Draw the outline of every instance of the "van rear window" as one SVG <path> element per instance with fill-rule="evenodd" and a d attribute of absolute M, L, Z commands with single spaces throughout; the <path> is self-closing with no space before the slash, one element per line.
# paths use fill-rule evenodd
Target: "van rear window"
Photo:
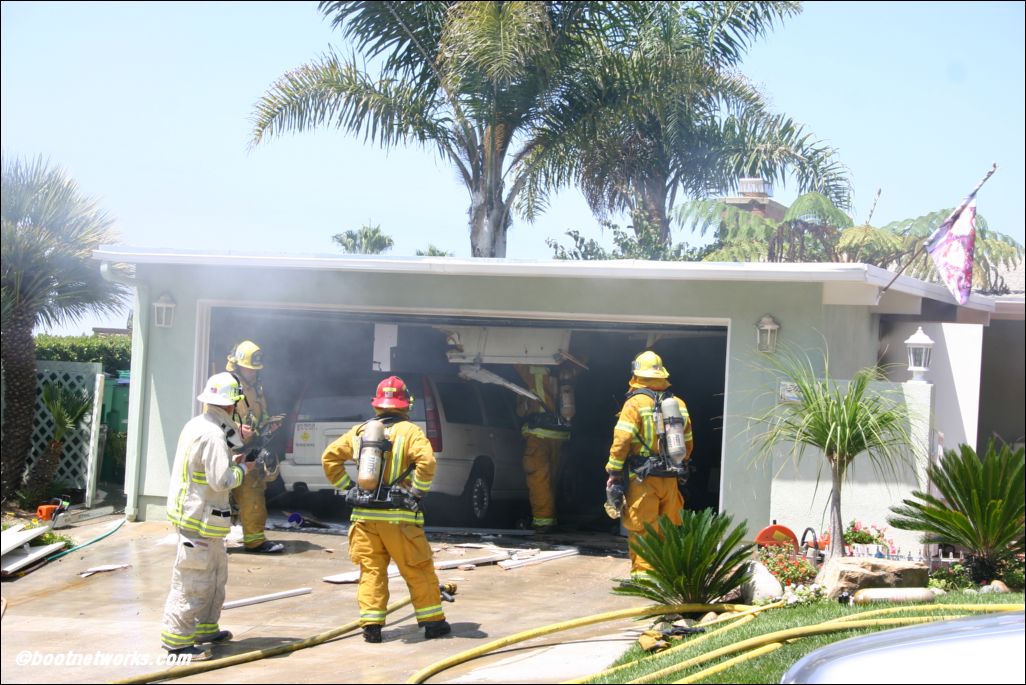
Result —
<path fill-rule="evenodd" d="M 339 391 L 338 395 L 328 394 L 307 398 L 301 402 L 297 420 L 301 422 L 359 422 L 374 418 L 375 413 L 370 403 L 375 394 L 378 383 L 388 375 L 384 374 L 380 377 L 358 378 L 350 379 Z M 409 377 L 403 376 L 414 397 L 414 402 L 409 418 L 415 422 L 424 420 L 423 384 L 420 375 L 410 373 Z M 321 392 L 331 393 L 331 388 L 323 388 Z"/>

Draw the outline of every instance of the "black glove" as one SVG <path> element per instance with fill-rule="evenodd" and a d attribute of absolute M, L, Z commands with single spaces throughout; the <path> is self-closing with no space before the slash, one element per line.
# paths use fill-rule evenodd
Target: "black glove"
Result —
<path fill-rule="evenodd" d="M 391 491 L 391 497 L 393 504 L 401 508 L 407 509 L 414 512 L 419 511 L 420 507 L 420 501 L 423 495 L 421 491 L 414 488 L 408 489 L 396 486 Z"/>
<path fill-rule="evenodd" d="M 361 492 L 359 488 L 354 485 L 345 491 L 345 502 L 352 507 L 355 507 L 362 503 L 363 497 L 361 497 Z"/>
<path fill-rule="evenodd" d="M 606 500 L 605 509 L 610 518 L 618 518 L 622 515 L 622 511 L 625 503 L 625 498 L 626 494 L 622 479 L 611 477 L 607 480 L 606 491 Z"/>

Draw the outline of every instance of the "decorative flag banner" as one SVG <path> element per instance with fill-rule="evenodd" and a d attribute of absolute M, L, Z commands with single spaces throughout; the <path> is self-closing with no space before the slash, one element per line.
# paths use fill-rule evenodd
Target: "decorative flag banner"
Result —
<path fill-rule="evenodd" d="M 974 193 L 953 212 L 930 237 L 927 242 L 927 250 L 931 256 L 942 280 L 959 304 L 963 305 L 967 303 L 971 291 L 976 229 L 975 227 L 976 199 Z"/>

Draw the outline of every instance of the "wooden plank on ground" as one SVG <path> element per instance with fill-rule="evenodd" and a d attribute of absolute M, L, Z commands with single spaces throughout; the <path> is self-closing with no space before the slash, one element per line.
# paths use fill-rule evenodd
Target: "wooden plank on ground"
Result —
<path fill-rule="evenodd" d="M 577 555 L 580 551 L 576 548 L 565 548 L 567 549 L 554 550 L 541 552 L 536 555 L 526 559 L 501 561 L 497 564 L 502 568 L 508 570 L 521 567 L 543 563 L 556 559 Z"/>
<path fill-rule="evenodd" d="M 2 563 L 2 575 L 7 576 L 57 551 L 65 546 L 66 542 L 59 542 L 48 545 L 37 547 L 29 547 L 27 551 L 23 549 L 13 551 L 3 556 Z"/>
<path fill-rule="evenodd" d="M 448 559 L 434 562 L 435 570 L 444 570 L 456 568 L 465 564 L 484 565 L 498 562 L 509 558 L 509 553 L 503 550 L 497 550 L 488 554 L 455 559 Z M 358 582 L 360 570 L 341 573 L 321 578 L 325 582 L 341 584 Z M 392 578 L 400 575 L 398 567 L 394 565 L 388 565 L 388 577 Z"/>
<path fill-rule="evenodd" d="M 45 533 L 50 530 L 50 526 L 42 526 L 25 530 L 19 529 L 10 529 L 0 534 L 0 555 L 5 555 L 12 550 L 19 548 L 26 543 Z"/>

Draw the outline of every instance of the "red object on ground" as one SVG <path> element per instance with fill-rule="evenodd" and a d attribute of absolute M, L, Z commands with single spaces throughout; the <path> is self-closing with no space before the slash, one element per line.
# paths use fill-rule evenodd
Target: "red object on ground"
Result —
<path fill-rule="evenodd" d="M 797 537 L 794 532 L 785 526 L 774 524 L 764 528 L 756 535 L 755 542 L 761 546 L 767 546 L 774 545 L 778 546 L 790 544 L 792 546 L 795 553 L 799 553 L 799 545 Z"/>

